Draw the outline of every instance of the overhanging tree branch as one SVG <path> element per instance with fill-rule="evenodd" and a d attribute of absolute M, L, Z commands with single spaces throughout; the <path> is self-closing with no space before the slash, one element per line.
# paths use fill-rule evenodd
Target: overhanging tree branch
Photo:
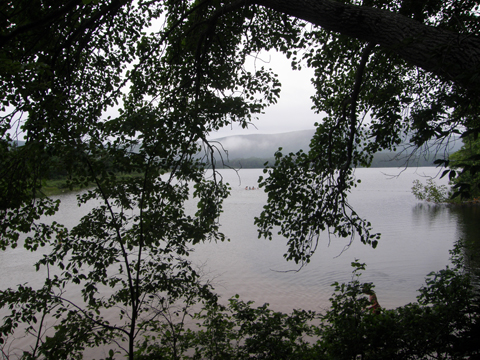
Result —
<path fill-rule="evenodd" d="M 376 44 L 372 43 L 369 43 L 362 52 L 362 56 L 356 72 L 355 82 L 351 97 L 350 108 L 350 129 L 348 145 L 347 161 L 343 168 L 346 170 L 351 166 L 353 149 L 357 126 L 357 105 L 358 99 L 361 89 L 362 82 L 365 69 L 368 59 Z"/>
<path fill-rule="evenodd" d="M 330 0 L 250 0 L 249 3 L 254 3 L 312 23 L 328 30 L 371 43 L 375 43 L 386 49 L 395 53 L 411 64 L 451 81 L 462 87 L 480 92 L 480 76 L 474 76 L 480 74 L 480 40 L 479 36 L 452 32 L 426 25 L 397 13 L 367 6 L 357 6 Z"/>

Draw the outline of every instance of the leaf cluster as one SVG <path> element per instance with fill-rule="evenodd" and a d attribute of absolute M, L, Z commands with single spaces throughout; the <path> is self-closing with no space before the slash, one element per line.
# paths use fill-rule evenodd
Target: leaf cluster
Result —
<path fill-rule="evenodd" d="M 259 237 L 263 236 L 271 240 L 275 231 L 288 239 L 288 252 L 284 255 L 287 260 L 293 260 L 297 263 L 304 264 L 308 263 L 317 246 L 319 238 L 324 231 L 328 237 L 335 236 L 343 238 L 350 238 L 349 244 L 358 233 L 361 241 L 370 244 L 375 247 L 379 238 L 378 234 L 371 233 L 371 224 L 361 218 L 348 203 L 347 194 L 360 181 L 355 179 L 353 169 L 348 168 L 339 170 L 329 167 L 327 162 L 317 162 L 313 165 L 311 159 L 313 151 L 306 155 L 301 151 L 296 154 L 292 154 L 285 156 L 280 152 L 276 152 L 276 161 L 274 170 L 266 168 L 263 173 L 268 173 L 267 177 L 261 178 L 260 187 L 264 187 L 268 195 L 268 200 L 261 215 L 254 220 L 259 228 Z"/>
<path fill-rule="evenodd" d="M 478 198 L 480 195 L 480 171 L 479 162 L 480 158 L 479 153 L 480 152 L 479 141 L 476 132 L 467 136 L 463 140 L 464 144 L 461 149 L 449 156 L 448 165 L 450 169 L 449 174 L 450 181 L 453 183 L 453 188 L 455 191 L 452 195 L 452 199 L 459 196 L 463 200 L 470 200 Z"/>

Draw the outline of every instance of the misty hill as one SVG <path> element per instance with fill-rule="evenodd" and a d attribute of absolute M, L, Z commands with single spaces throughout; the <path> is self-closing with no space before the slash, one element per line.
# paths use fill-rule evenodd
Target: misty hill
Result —
<path fill-rule="evenodd" d="M 277 134 L 262 134 L 240 135 L 224 137 L 212 140 L 220 143 L 228 152 L 228 158 L 231 160 L 243 158 L 243 159 L 252 158 L 261 158 L 263 159 L 272 158 L 279 147 L 283 148 L 282 152 L 287 153 L 299 151 L 301 149 L 308 151 L 310 141 L 316 130 L 309 130 L 299 131 Z"/>
<path fill-rule="evenodd" d="M 310 141 L 314 134 L 315 130 L 307 130 L 275 134 L 265 134 L 239 135 L 224 137 L 212 140 L 221 144 L 224 149 L 228 151 L 228 159 L 224 156 L 224 161 L 226 165 L 234 167 L 253 168 L 263 167 L 263 165 L 267 160 L 270 164 L 274 164 L 274 153 L 281 147 L 284 154 L 292 152 L 296 152 L 301 149 L 308 153 Z M 372 167 L 404 167 L 409 154 L 408 152 L 402 154 L 386 151 L 376 154 L 372 163 Z M 416 159 L 411 159 L 407 166 L 434 166 L 435 154 L 433 153 L 426 156 L 421 156 Z M 462 143 L 459 139 L 448 149 L 449 154 L 456 151 L 461 147 Z"/>

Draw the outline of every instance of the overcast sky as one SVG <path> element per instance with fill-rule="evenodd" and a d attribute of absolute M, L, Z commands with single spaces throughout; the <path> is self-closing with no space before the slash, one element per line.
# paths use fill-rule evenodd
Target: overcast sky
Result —
<path fill-rule="evenodd" d="M 304 68 L 300 71 L 295 71 L 291 70 L 290 61 L 285 58 L 282 54 L 276 53 L 260 57 L 269 63 L 263 65 L 267 68 L 271 68 L 279 75 L 279 79 L 282 85 L 280 98 L 277 104 L 266 109 L 265 114 L 259 116 L 259 119 L 252 123 L 256 126 L 251 125 L 248 129 L 243 129 L 236 124 L 232 127 L 226 127 L 215 133 L 210 133 L 210 138 L 217 138 L 227 136 L 253 134 L 267 134 L 280 133 L 301 130 L 314 129 L 314 122 L 319 122 L 322 117 L 311 110 L 312 103 L 309 97 L 315 92 L 310 80 L 313 75 L 313 70 Z M 256 64 L 260 66 L 263 64 Z"/>

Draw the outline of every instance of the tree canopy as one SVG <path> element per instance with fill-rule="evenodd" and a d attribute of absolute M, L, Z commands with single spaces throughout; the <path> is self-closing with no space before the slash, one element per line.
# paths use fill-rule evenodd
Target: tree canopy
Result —
<path fill-rule="evenodd" d="M 475 0 L 355 0 L 345 1 L 323 0 L 223 0 L 138 0 L 10 0 L 0 4 L 0 224 L 2 249 L 23 244 L 29 251 L 48 245 L 52 251 L 35 266 L 47 270 L 54 265 L 61 269 L 60 275 L 48 276 L 40 290 L 21 286 L 17 292 L 2 292 L 4 301 L 17 304 L 22 310 L 12 312 L 9 323 L 0 328 L 2 335 L 12 332 L 19 319 L 36 319 L 37 313 L 69 314 L 52 340 L 33 350 L 54 356 L 81 351 L 85 343 L 108 341 L 118 335 L 128 342 L 127 354 L 133 358 L 133 345 L 139 330 L 152 330 L 141 317 L 147 310 L 197 295 L 205 300 L 214 297 L 185 259 L 190 245 L 209 239 L 223 240 L 216 220 L 229 188 L 214 171 L 212 180 L 204 180 L 204 168 L 215 164 L 214 153 L 221 150 L 207 140 L 208 133 L 235 122 L 245 127 L 268 106 L 279 100 L 281 85 L 273 71 L 265 66 L 252 69 L 245 65 L 247 58 L 275 49 L 291 59 L 293 68 L 311 67 L 315 70 L 313 110 L 328 115 L 319 123 L 308 153 L 276 154 L 276 162 L 261 183 L 270 196 L 262 214 L 256 220 L 260 236 L 270 237 L 278 228 L 290 244 L 286 257 L 302 264 L 309 261 L 322 231 L 351 239 L 358 233 L 361 241 L 375 246 L 379 238 L 368 222 L 348 204 L 348 193 L 357 182 L 353 169 L 358 165 L 368 166 L 375 152 L 395 148 L 406 138 L 419 155 L 424 149 L 439 146 L 453 135 L 478 134 L 480 60 L 478 6 Z M 79 196 L 79 204 L 97 200 L 96 207 L 71 230 L 42 218 L 58 211 L 58 202 L 41 196 L 43 182 L 50 172 L 53 158 L 66 172 L 69 185 L 94 183 L 96 187 Z M 86 306 L 80 308 L 62 294 L 66 284 L 80 284 Z M 126 325 L 111 326 L 98 311 L 119 306 L 119 319 L 126 319 Z M 64 342 L 67 322 L 82 330 L 83 345 Z M 195 214 L 186 214 L 184 208 L 192 183 L 199 207 Z M 97 284 L 117 289 L 110 298 L 101 297 Z M 46 300 L 37 308 L 28 307 L 28 299 Z M 26 141 L 23 147 L 14 146 L 18 139 Z M 135 175 L 126 181 L 121 175 Z M 439 161 L 446 155 L 439 150 Z M 22 244 L 20 234 L 27 234 Z"/>
<path fill-rule="evenodd" d="M 292 165 L 305 164 L 288 175 L 295 185 L 294 173 L 315 185 L 307 191 L 302 184 L 290 186 L 292 196 L 277 196 L 287 193 L 286 183 L 272 180 L 287 175 L 287 159 L 282 161 L 264 186 L 271 195 L 268 207 L 258 221 L 261 234 L 268 236 L 273 224 L 284 224 L 283 234 L 304 240 L 326 227 L 343 236 L 359 231 L 363 242 L 375 242 L 366 223 L 346 206 L 346 193 L 353 184 L 351 168 L 359 164 L 368 165 L 372 154 L 379 150 L 396 148 L 405 132 L 409 132 L 414 148 L 446 140 L 452 133 L 477 132 L 479 60 L 478 5 L 474 0 L 450 1 L 337 1 L 329 0 L 291 1 L 279 0 L 257 1 L 76 1 L 62 3 L 47 1 L 11 1 L 2 5 L 2 31 L 0 38 L 2 65 L 2 139 L 8 140 L 17 130 L 26 135 L 27 145 L 21 152 L 24 166 L 14 159 L 2 168 L 19 170 L 4 176 L 2 207 L 23 200 L 25 188 L 34 195 L 35 188 L 25 177 L 25 161 L 32 163 L 28 175 L 40 176 L 44 145 L 49 144 L 49 151 L 68 144 L 86 151 L 83 139 L 87 137 L 96 143 L 103 141 L 99 133 L 111 130 L 106 136 L 131 136 L 138 140 L 149 131 L 140 119 L 151 116 L 164 119 L 155 128 L 182 126 L 190 133 L 192 143 L 204 139 L 207 133 L 234 121 L 244 126 L 267 106 L 277 101 L 281 87 L 273 72 L 264 67 L 252 71 L 244 67 L 246 58 L 264 50 L 276 49 L 292 59 L 293 68 L 307 66 L 315 68 L 313 110 L 329 114 L 319 125 L 309 154 L 296 155 Z M 302 224 L 300 232 L 287 229 L 296 219 Z M 296 244 L 290 254 L 301 262 L 307 258 L 295 255 Z M 283 213 L 275 211 L 274 207 L 290 209 Z M 367 116 L 372 119 L 368 126 L 363 122 Z M 309 200 L 305 203 L 299 200 L 306 194 Z M 296 216 L 297 208 L 302 208 L 302 215 Z M 119 114 L 110 115 L 115 107 Z"/>

